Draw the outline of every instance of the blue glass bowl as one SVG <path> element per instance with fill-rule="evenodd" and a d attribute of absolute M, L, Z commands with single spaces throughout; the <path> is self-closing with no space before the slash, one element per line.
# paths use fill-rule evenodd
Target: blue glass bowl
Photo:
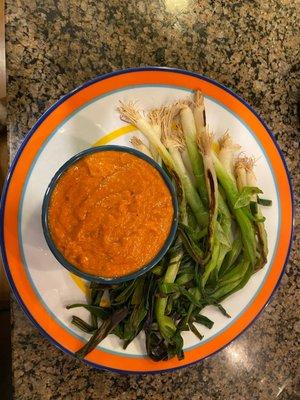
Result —
<path fill-rule="evenodd" d="M 44 198 L 42 208 L 42 225 L 45 238 L 49 247 L 53 254 L 60 263 L 63 266 L 71 272 L 80 277 L 86 280 L 106 284 L 115 284 L 134 279 L 147 272 L 159 262 L 168 250 L 174 239 L 177 230 L 178 222 L 178 203 L 175 189 L 170 179 L 163 169 L 152 159 L 143 153 L 131 148 L 127 147 L 112 145 L 105 145 L 107 146 L 93 147 L 83 151 L 74 156 L 70 159 L 56 172 L 47 189 Z M 86 273 L 82 271 L 65 259 L 58 249 L 51 235 L 48 222 L 48 209 L 52 193 L 61 175 L 73 164 L 87 155 L 104 151 L 111 151 L 126 152 L 144 160 L 157 170 L 161 175 L 171 194 L 174 213 L 172 224 L 169 234 L 164 244 L 156 256 L 148 263 L 136 271 L 132 273 L 115 278 L 107 278 Z"/>

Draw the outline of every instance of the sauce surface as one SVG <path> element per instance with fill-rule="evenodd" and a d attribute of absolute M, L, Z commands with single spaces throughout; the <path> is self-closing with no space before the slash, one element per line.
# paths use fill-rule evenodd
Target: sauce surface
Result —
<path fill-rule="evenodd" d="M 129 153 L 114 151 L 105 151 L 88 155 L 69 167 L 59 179 L 51 195 L 48 213 L 48 220 L 51 236 L 61 254 L 72 264 L 82 271 L 94 275 L 110 278 L 126 275 L 139 269 L 152 260 L 161 249 L 170 232 L 174 213 L 171 194 L 159 172 L 147 162 Z"/>

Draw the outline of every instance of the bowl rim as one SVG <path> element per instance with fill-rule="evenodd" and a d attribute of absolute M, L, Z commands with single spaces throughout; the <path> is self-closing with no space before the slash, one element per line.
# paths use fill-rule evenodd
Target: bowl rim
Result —
<path fill-rule="evenodd" d="M 159 164 L 155 162 L 152 158 L 141 152 L 133 148 L 115 145 L 105 145 L 101 146 L 95 146 L 84 150 L 76 154 L 66 161 L 56 172 L 48 185 L 44 195 L 42 206 L 42 228 L 48 246 L 55 257 L 60 264 L 72 273 L 88 281 L 105 284 L 117 284 L 135 279 L 144 274 L 154 267 L 164 256 L 174 241 L 178 225 L 178 202 L 175 188 L 167 174 Z M 171 228 L 162 247 L 153 259 L 136 271 L 129 274 L 113 278 L 107 278 L 91 274 L 84 272 L 67 260 L 64 256 L 58 249 L 50 232 L 48 217 L 48 211 L 51 198 L 53 191 L 62 175 L 74 164 L 88 155 L 106 151 L 114 151 L 131 154 L 145 161 L 153 167 L 159 172 L 170 192 L 172 200 L 172 204 L 174 212 L 172 220 Z"/>

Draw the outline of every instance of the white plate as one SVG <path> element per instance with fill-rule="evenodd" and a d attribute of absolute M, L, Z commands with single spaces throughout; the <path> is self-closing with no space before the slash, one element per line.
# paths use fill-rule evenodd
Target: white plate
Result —
<path fill-rule="evenodd" d="M 127 101 L 131 100 L 138 101 L 142 109 L 150 109 L 187 96 L 194 88 L 201 88 L 204 94 L 208 125 L 218 137 L 228 129 L 234 140 L 241 145 L 243 150 L 257 159 L 256 173 L 265 197 L 273 200 L 272 207 L 264 209 L 269 242 L 269 259 L 267 265 L 253 276 L 245 287 L 224 301 L 223 305 L 232 317 L 228 319 L 210 305 L 202 312 L 215 322 L 211 330 L 201 326 L 200 331 L 205 336 L 201 342 L 190 332 L 183 332 L 186 359 L 155 363 L 146 357 L 144 336 L 142 332 L 124 351 L 121 341 L 111 334 L 87 358 L 88 362 L 100 367 L 129 372 L 150 372 L 167 370 L 183 366 L 197 361 L 220 349 L 243 331 L 259 313 L 270 297 L 281 275 L 288 255 L 292 229 L 292 201 L 291 190 L 285 163 L 274 139 L 263 123 L 248 105 L 227 89 L 208 79 L 185 71 L 151 68 L 118 72 L 97 78 L 74 91 L 54 105 L 38 122 L 29 133 L 15 159 L 2 198 L 2 254 L 8 277 L 16 296 L 26 312 L 38 327 L 57 345 L 65 351 L 74 353 L 88 337 L 69 323 L 73 312 L 64 308 L 67 304 L 85 301 L 85 282 L 73 276 L 59 264 L 47 246 L 42 230 L 41 219 L 41 208 L 44 194 L 51 179 L 60 166 L 77 153 L 95 144 L 113 144 L 131 146 L 129 140 L 132 134 L 142 135 L 120 120 L 116 108 L 120 100 Z M 85 319 L 89 313 L 77 308 L 75 314 Z"/>

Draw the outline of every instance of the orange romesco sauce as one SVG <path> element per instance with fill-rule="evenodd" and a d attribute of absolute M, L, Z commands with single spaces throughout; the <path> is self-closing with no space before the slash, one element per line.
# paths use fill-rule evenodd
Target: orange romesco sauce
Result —
<path fill-rule="evenodd" d="M 67 169 L 59 179 L 52 193 L 48 213 L 49 228 L 52 238 L 61 254 L 72 264 L 82 271 L 91 274 L 109 278 L 122 276 L 137 270 L 152 260 L 162 247 L 170 231 L 174 213 L 171 194 L 159 172 L 147 162 L 129 153 L 114 151 L 105 151 L 87 155 Z"/>

